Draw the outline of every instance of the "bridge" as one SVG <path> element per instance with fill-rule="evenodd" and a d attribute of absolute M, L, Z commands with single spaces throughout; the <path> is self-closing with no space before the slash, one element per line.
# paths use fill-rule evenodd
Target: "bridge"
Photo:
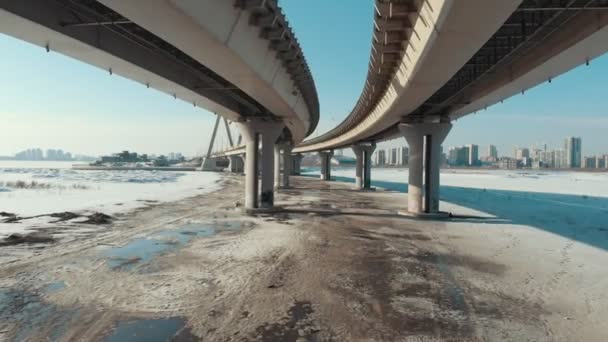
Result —
<path fill-rule="evenodd" d="M 322 158 L 321 179 L 331 180 L 330 160 L 334 149 L 352 147 L 357 159 L 356 187 L 362 190 L 370 188 L 372 154 L 378 142 L 403 136 L 410 146 L 408 214 L 419 216 L 439 215 L 439 167 L 440 147 L 456 119 L 479 111 L 554 78 L 579 65 L 587 63 L 608 50 L 608 0 L 376 0 L 369 67 L 363 91 L 350 114 L 338 126 L 316 138 L 303 140 L 316 129 L 319 117 L 319 105 L 314 82 L 299 44 L 275 0 L 133 0 L 129 1 L 109 0 L 5 0 L 0 3 L 0 30 L 53 51 L 62 53 L 131 79 L 217 113 L 239 127 L 243 144 L 231 142 L 229 150 L 213 154 L 211 143 L 202 168 L 213 168 L 213 158 L 230 157 L 232 172 L 245 172 L 245 207 L 250 211 L 273 210 L 274 188 L 289 186 L 289 175 L 297 173 L 302 153 L 318 152 Z M 212 142 L 222 121 L 218 115 Z"/>
<path fill-rule="evenodd" d="M 433 216 L 439 213 L 439 168 L 440 146 L 456 119 L 484 109 L 544 82 L 551 82 L 553 78 L 606 52 L 608 48 L 608 0 L 550 0 L 390 1 L 377 0 L 368 73 L 364 88 L 352 111 L 342 123 L 323 135 L 303 142 L 292 151 L 296 154 L 318 152 L 322 158 L 321 179 L 330 179 L 329 162 L 334 150 L 351 146 L 357 158 L 356 175 L 356 187 L 363 190 L 369 188 L 371 175 L 371 156 L 378 142 L 402 136 L 407 140 L 410 149 L 408 191 L 408 214 Z M 233 154 L 243 149 L 231 149 Z"/>
<path fill-rule="evenodd" d="M 0 4 L 0 32 L 40 46 L 47 51 L 61 53 L 155 89 L 218 114 L 224 118 L 238 123 L 249 149 L 249 155 L 256 154 L 260 144 L 264 156 L 261 171 L 261 204 L 256 196 L 248 196 L 247 207 L 273 207 L 273 149 L 276 142 L 298 144 L 316 128 L 319 118 L 319 105 L 315 86 L 303 52 L 293 31 L 275 0 L 260 1 L 246 0 L 129 0 L 2 0 Z M 247 183 L 248 194 L 257 193 L 259 180 L 255 171 Z M 251 167 L 257 167 L 256 158 L 250 158 Z"/>

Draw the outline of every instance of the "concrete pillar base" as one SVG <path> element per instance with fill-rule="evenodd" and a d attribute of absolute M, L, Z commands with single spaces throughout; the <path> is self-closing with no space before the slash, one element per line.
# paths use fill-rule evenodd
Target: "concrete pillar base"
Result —
<path fill-rule="evenodd" d="M 283 148 L 283 144 L 278 143 L 274 145 L 274 188 L 278 190 L 281 186 L 281 152 Z"/>
<path fill-rule="evenodd" d="M 332 180 L 331 179 L 331 159 L 333 156 L 333 151 L 329 150 L 331 151 L 324 151 L 318 152 L 321 160 L 321 166 L 320 179 L 326 181 Z"/>
<path fill-rule="evenodd" d="M 300 175 L 301 173 L 301 164 L 303 157 L 304 156 L 300 153 L 297 153 L 292 156 L 292 165 L 291 174 L 294 175 Z"/>
<path fill-rule="evenodd" d="M 274 144 L 283 131 L 284 124 L 280 122 L 265 121 L 259 120 L 251 120 L 253 121 L 239 122 L 237 124 L 247 147 L 245 169 L 246 178 L 245 185 L 245 210 L 260 208 L 272 208 L 274 205 L 274 189 L 273 185 L 274 177 Z M 260 157 L 259 148 L 260 142 L 262 143 L 261 153 Z M 260 184 L 260 168 L 261 170 L 261 187 Z M 257 191 L 261 188 L 260 192 Z"/>
<path fill-rule="evenodd" d="M 280 189 L 286 189 L 290 187 L 290 177 L 292 173 L 292 169 L 293 165 L 292 160 L 292 146 L 289 142 L 283 145 L 282 164 L 283 165 L 280 183 Z"/>
<path fill-rule="evenodd" d="M 218 169 L 215 158 L 210 158 L 204 157 L 200 169 L 202 171 L 218 171 Z"/>
<path fill-rule="evenodd" d="M 229 171 L 233 173 L 242 173 L 243 171 L 243 161 L 241 157 L 237 155 L 230 155 L 232 156 L 228 156 L 229 160 Z"/>
<path fill-rule="evenodd" d="M 429 214 L 434 214 L 439 212 L 439 198 L 440 146 L 449 132 L 452 126 L 450 123 L 438 122 L 440 123 L 428 123 L 400 124 L 399 129 L 407 141 L 410 149 L 409 160 L 408 201 L 408 212 L 417 215 L 424 213 Z"/>
<path fill-rule="evenodd" d="M 423 212 L 415 213 L 408 211 L 398 211 L 397 214 L 401 216 L 414 218 L 418 219 L 435 220 L 447 219 L 451 217 L 451 213 L 447 212 L 442 212 L 440 211 L 432 213 L 427 213 Z"/>
<path fill-rule="evenodd" d="M 364 144 L 353 145 L 352 148 L 355 154 L 356 158 L 356 169 L 355 188 L 359 190 L 366 190 L 371 188 L 371 156 L 377 146 L 373 143 L 368 145 Z"/>
<path fill-rule="evenodd" d="M 269 207 L 249 208 L 243 208 L 243 212 L 250 215 L 267 214 L 271 214 L 283 211 L 284 209 L 283 207 L 277 206 L 272 206 L 274 207 Z"/>

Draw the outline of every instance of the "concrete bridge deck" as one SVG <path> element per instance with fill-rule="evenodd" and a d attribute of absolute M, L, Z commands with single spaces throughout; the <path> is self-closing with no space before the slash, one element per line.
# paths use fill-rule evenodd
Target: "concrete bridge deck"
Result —
<path fill-rule="evenodd" d="M 138 322 L 160 322 L 161 331 L 182 340 L 309 341 L 402 341 L 415 338 L 431 340 L 470 340 L 600 341 L 608 332 L 605 318 L 608 312 L 601 271 L 608 260 L 605 251 L 533 227 L 510 224 L 455 205 L 449 209 L 460 217 L 442 221 L 415 220 L 394 214 L 407 205 L 407 195 L 390 191 L 362 192 L 351 190 L 353 185 L 294 176 L 293 188 L 279 191 L 275 202 L 284 209 L 274 214 L 251 216 L 241 214 L 243 177 L 226 175 L 221 191 L 172 203 L 158 204 L 125 216 L 111 226 L 75 239 L 64 238 L 44 248 L 6 246 L 0 261 L 0 288 L 17 288 L 19 293 L 7 293 L 0 304 L 18 314 L 17 321 L 0 320 L 0 338 L 11 338 L 16 332 L 36 342 L 57 331 L 73 340 L 119 334 L 129 327 L 136 330 Z M 145 242 L 181 231 L 176 240 L 166 240 L 171 250 L 117 265 L 107 252 L 129 246 L 145 250 Z M 184 241 L 201 224 L 209 224 L 214 233 Z"/>

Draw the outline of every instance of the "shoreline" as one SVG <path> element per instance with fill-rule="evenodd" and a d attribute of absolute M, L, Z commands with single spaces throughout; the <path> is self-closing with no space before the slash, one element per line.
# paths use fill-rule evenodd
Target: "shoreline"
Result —
<path fill-rule="evenodd" d="M 138 167 L 116 166 L 117 167 L 82 165 L 72 165 L 72 170 L 97 171 L 199 171 L 197 167 Z"/>

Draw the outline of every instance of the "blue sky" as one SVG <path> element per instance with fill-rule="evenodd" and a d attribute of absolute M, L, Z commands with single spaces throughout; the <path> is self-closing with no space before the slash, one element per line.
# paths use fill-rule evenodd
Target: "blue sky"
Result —
<path fill-rule="evenodd" d="M 150 153 L 180 152 L 191 155 L 203 152 L 215 118 L 211 113 L 139 84 L 69 58 L 0 34 L 0 50 L 3 54 L 0 72 L 2 79 L 0 86 L 0 155 L 10 155 L 28 147 L 59 148 L 77 153 L 102 154 L 127 149 Z M 510 155 L 513 147 L 547 143 L 550 147 L 560 147 L 566 135 L 583 136 L 583 154 L 608 153 L 608 86 L 605 79 L 608 74 L 608 56 L 604 56 L 555 79 L 551 84 L 545 84 L 478 113 L 458 120 L 443 146 L 477 143 L 484 154 L 489 143 L 497 144 L 500 154 Z M 314 76 L 321 104 L 321 121 L 315 135 L 322 133 L 339 123 L 349 113 L 360 94 L 365 80 L 370 50 L 373 1 L 358 1 L 354 2 L 317 0 L 280 0 L 302 46 Z M 400 138 L 386 145 L 406 144 Z M 221 136 L 219 144 L 226 145 L 228 140 Z"/>

